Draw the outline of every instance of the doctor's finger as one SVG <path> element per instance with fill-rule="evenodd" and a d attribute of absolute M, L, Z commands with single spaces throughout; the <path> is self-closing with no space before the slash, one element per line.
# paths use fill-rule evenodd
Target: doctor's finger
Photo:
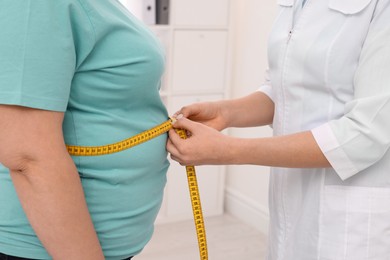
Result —
<path fill-rule="evenodd" d="M 183 155 L 181 153 L 173 143 L 173 142 L 169 140 L 167 143 L 167 149 L 170 154 L 170 158 L 175 161 L 182 165 L 182 166 L 186 165 L 184 164 Z M 183 141 L 182 139 L 181 141 Z"/>
<path fill-rule="evenodd" d="M 181 112 L 185 118 L 190 118 L 199 114 L 201 110 L 201 108 L 199 104 L 193 104 L 186 106 L 182 107 Z"/>
<path fill-rule="evenodd" d="M 179 153 L 175 145 L 170 138 L 169 138 L 167 142 L 166 147 L 167 151 L 171 154 L 175 154 L 177 155 Z"/>
<path fill-rule="evenodd" d="M 179 160 L 181 159 L 171 154 L 170 157 L 171 159 L 177 162 L 181 165 L 184 166 L 181 160 Z"/>
<path fill-rule="evenodd" d="M 178 135 L 174 129 L 172 129 L 168 132 L 169 138 L 169 142 L 167 144 L 167 149 L 169 144 L 169 149 L 175 148 L 174 149 L 179 152 L 180 149 L 178 148 L 181 147 L 183 144 L 184 140 Z"/>
<path fill-rule="evenodd" d="M 186 130 L 190 132 L 194 132 L 196 128 L 199 123 L 192 121 L 186 118 L 179 115 L 177 120 L 176 121 L 173 125 L 174 128 L 182 129 Z"/>
<path fill-rule="evenodd" d="M 173 117 L 177 116 L 181 114 L 185 117 L 188 118 L 192 118 L 190 117 L 198 115 L 201 111 L 201 107 L 198 103 L 194 103 L 183 107 L 173 115 L 175 116 Z"/>

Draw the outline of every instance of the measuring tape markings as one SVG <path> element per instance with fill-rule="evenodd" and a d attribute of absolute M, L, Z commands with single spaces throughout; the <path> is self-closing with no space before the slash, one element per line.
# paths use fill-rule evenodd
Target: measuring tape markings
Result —
<path fill-rule="evenodd" d="M 131 148 L 140 144 L 148 141 L 158 136 L 163 134 L 172 129 L 172 124 L 173 120 L 169 118 L 169 120 L 159 125 L 141 133 L 127 139 L 111 144 L 99 146 L 85 146 L 67 145 L 67 149 L 69 154 L 75 156 L 92 156 L 105 155 L 114 153 L 119 152 Z"/>
<path fill-rule="evenodd" d="M 208 256 L 206 236 L 204 224 L 204 220 L 201 205 L 195 168 L 194 166 L 186 166 L 187 177 L 190 193 L 192 207 L 197 235 L 200 256 L 202 260 L 207 260 Z M 187 137 L 186 131 L 182 129 L 174 129 L 182 139 L 186 139 Z"/>
<path fill-rule="evenodd" d="M 173 128 L 172 125 L 176 119 L 169 119 L 163 123 L 127 139 L 111 144 L 99 146 L 86 146 L 66 145 L 69 154 L 73 156 L 94 156 L 105 155 L 119 152 L 133 147 L 140 144 L 148 141 L 167 132 Z M 187 177 L 194 219 L 198 242 L 200 256 L 201 260 L 208 260 L 208 255 L 207 244 L 205 228 L 198 187 L 195 168 L 194 166 L 186 166 Z M 174 129 L 182 139 L 186 139 L 187 137 L 186 131 L 182 129 Z"/>

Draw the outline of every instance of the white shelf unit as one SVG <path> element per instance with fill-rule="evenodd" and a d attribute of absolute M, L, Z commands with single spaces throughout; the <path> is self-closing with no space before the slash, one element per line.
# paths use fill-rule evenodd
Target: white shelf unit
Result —
<path fill-rule="evenodd" d="M 183 106 L 196 102 L 218 100 L 226 97 L 229 92 L 230 60 L 230 34 L 229 30 L 230 0 L 170 0 L 170 20 L 169 25 L 153 25 L 149 27 L 158 37 L 166 49 L 166 70 L 162 82 L 161 95 L 171 115 Z M 193 218 L 185 171 L 185 168 L 172 160 L 168 175 L 168 179 L 163 204 L 157 219 L 157 223 L 164 223 L 189 219 Z M 224 196 L 225 166 L 201 166 L 196 168 L 202 206 L 204 216 L 211 216 L 223 214 Z"/>

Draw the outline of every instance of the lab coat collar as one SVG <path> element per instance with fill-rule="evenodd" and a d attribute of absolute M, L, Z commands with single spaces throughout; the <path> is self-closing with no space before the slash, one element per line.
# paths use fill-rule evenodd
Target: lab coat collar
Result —
<path fill-rule="evenodd" d="M 278 0 L 278 4 L 282 6 L 293 6 L 294 4 L 294 0 Z"/>

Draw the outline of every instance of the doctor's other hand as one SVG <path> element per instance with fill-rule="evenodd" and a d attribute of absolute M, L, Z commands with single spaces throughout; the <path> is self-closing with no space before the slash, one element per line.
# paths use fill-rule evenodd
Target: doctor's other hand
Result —
<path fill-rule="evenodd" d="M 189 133 L 187 139 L 182 139 L 172 128 L 169 132 L 169 138 L 167 144 L 167 149 L 170 153 L 172 159 L 178 162 L 182 165 L 206 165 L 229 164 L 229 163 L 233 157 L 230 145 L 231 137 L 224 135 L 215 129 L 204 124 L 192 121 L 180 115 L 173 126 L 174 128 L 185 129 Z"/>
<path fill-rule="evenodd" d="M 218 130 L 222 130 L 228 127 L 228 123 L 227 120 L 229 111 L 226 107 L 224 101 L 216 101 L 214 102 L 205 102 L 195 103 L 184 107 L 179 111 L 175 113 L 173 117 L 177 117 L 180 114 L 189 119 L 203 124 Z"/>

